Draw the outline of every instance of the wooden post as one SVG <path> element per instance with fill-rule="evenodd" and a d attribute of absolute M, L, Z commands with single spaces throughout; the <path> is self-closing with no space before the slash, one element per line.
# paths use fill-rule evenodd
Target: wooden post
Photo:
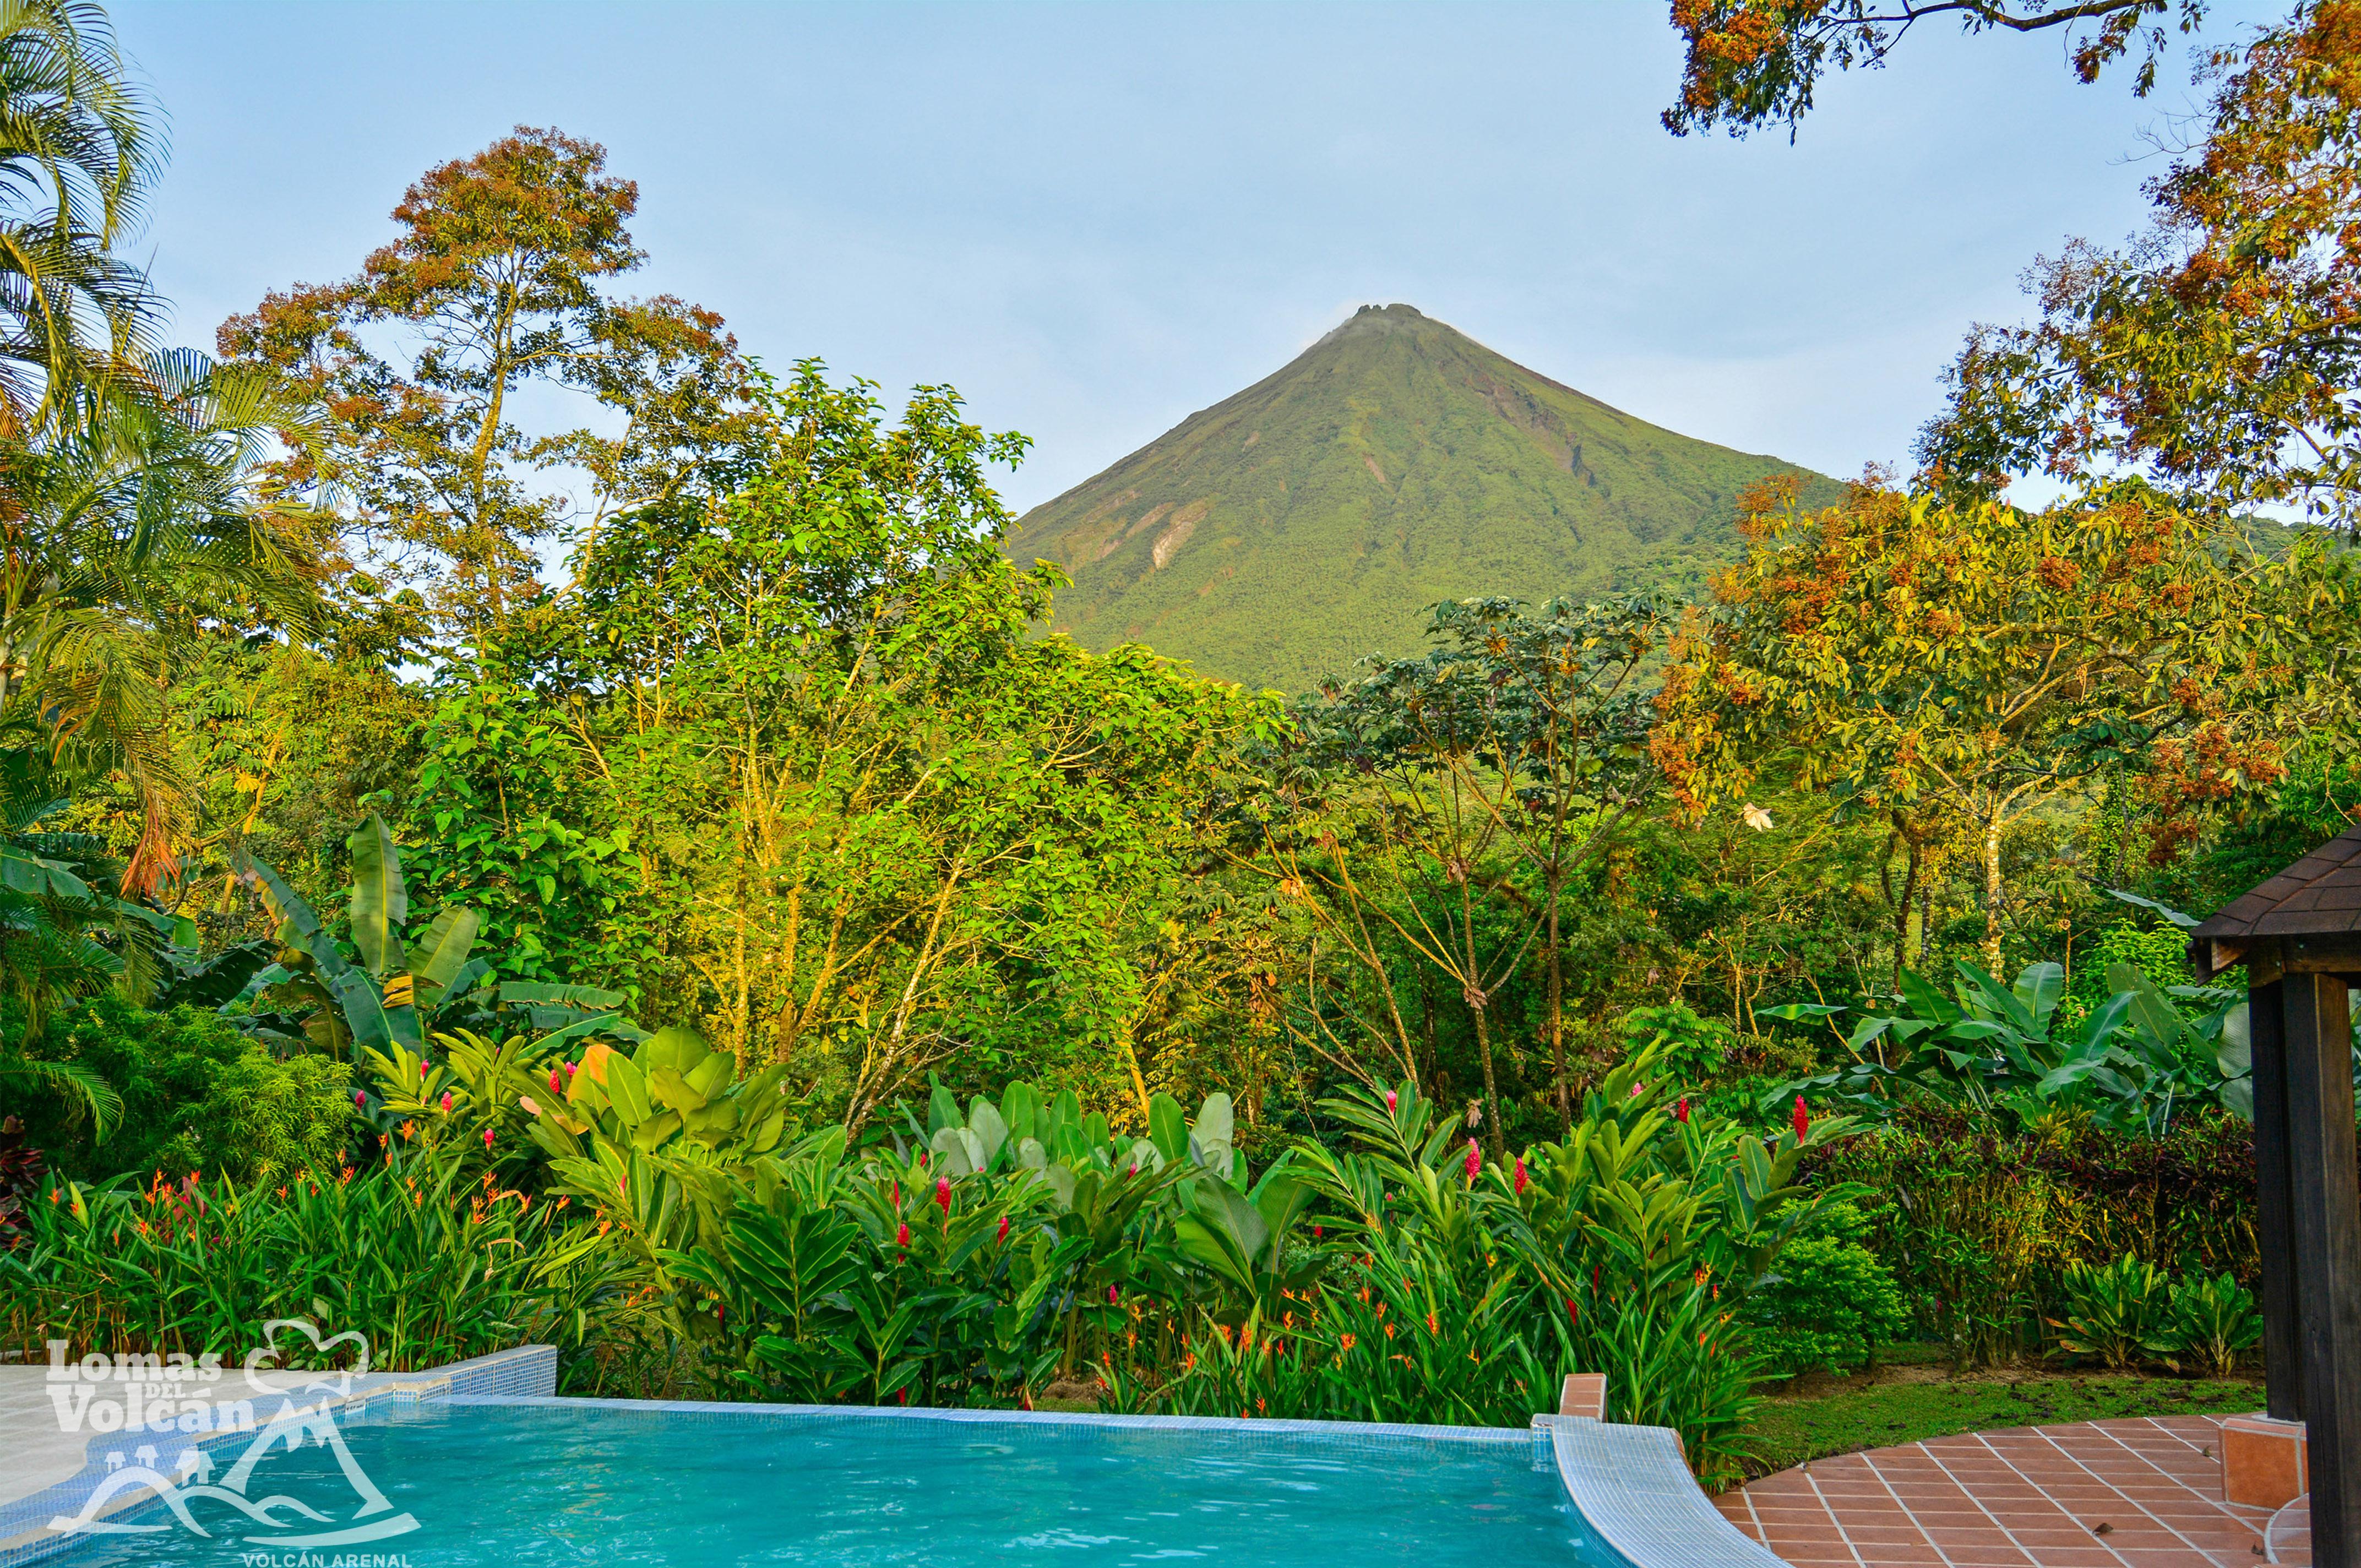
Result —
<path fill-rule="evenodd" d="M 2282 981 L 2250 986 L 2248 1009 L 2255 1115 L 2253 1137 L 2257 1176 L 2257 1234 L 2258 1246 L 2268 1415 L 2283 1420 L 2301 1420 L 2304 1408 L 2302 1353 L 2298 1328 L 2300 1304 L 2290 1179 L 2288 1077 L 2281 1009 Z"/>
<path fill-rule="evenodd" d="M 2311 1491 L 2312 1560 L 2318 1568 L 2361 1568 L 2361 1183 L 2357 1183 L 2349 992 L 2339 974 L 2288 973 L 2279 982 L 2292 1205 L 2296 1285 Z"/>

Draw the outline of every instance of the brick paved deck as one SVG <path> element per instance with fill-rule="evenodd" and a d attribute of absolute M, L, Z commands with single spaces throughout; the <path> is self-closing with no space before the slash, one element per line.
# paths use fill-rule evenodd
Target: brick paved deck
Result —
<path fill-rule="evenodd" d="M 1793 1564 L 1833 1568 L 2250 1568 L 2265 1563 L 2309 1565 L 2308 1524 L 2301 1499 L 2275 1519 L 2269 1510 L 2226 1504 L 2220 1495 L 2215 1420 L 2192 1416 L 2056 1425 L 1954 1436 L 1815 1462 L 1758 1480 L 1715 1501 L 1739 1528 Z"/>

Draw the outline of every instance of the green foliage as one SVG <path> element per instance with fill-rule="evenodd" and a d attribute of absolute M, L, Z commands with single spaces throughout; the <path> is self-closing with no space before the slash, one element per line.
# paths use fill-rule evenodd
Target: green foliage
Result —
<path fill-rule="evenodd" d="M 466 1181 L 457 1164 L 405 1163 L 397 1157 L 365 1170 L 282 1172 L 277 1183 L 121 1179 L 94 1186 L 54 1181 L 27 1208 L 30 1234 L 25 1244 L 0 1255 L 0 1331 L 8 1345 L 38 1357 L 43 1339 L 62 1337 L 77 1347 L 237 1356 L 263 1339 L 262 1325 L 272 1317 L 308 1316 L 326 1332 L 352 1327 L 368 1337 L 373 1365 L 393 1369 L 427 1367 L 543 1337 L 576 1354 L 589 1292 L 579 1288 L 579 1249 L 561 1245 L 554 1206 Z"/>
<path fill-rule="evenodd" d="M 210 1012 L 184 1005 L 151 1013 L 108 993 L 59 1016 L 27 1048 L 29 1058 L 77 1069 L 111 1087 L 123 1104 L 119 1124 L 101 1139 L 75 1100 L 49 1091 L 19 1102 L 31 1139 L 61 1172 L 83 1179 L 120 1172 L 230 1179 L 240 1183 L 276 1183 L 296 1169 L 326 1170 L 343 1157 L 354 1127 L 349 1066 L 316 1056 L 280 1060 Z"/>
<path fill-rule="evenodd" d="M 1053 560 L 1075 583 L 1058 601 L 1054 624 L 1095 650 L 1139 640 L 1215 677 L 1299 692 L 1374 653 L 1414 644 L 1427 606 L 1488 594 L 1536 603 L 1659 590 L 1684 597 L 1740 549 L 1730 521 L 1741 489 L 1794 466 L 1727 450 L 1649 425 L 1535 374 L 1405 305 L 1364 309 L 1290 364 L 1025 517 L 1005 547 L 1015 561 Z M 1833 499 L 1834 484 L 1805 473 L 1812 497 Z"/>
<path fill-rule="evenodd" d="M 2253 1296 L 2226 1273 L 2212 1277 L 2198 1273 L 2176 1279 L 2171 1288 L 2169 1320 L 2150 1348 L 2160 1348 L 2172 1366 L 2191 1365 L 2201 1374 L 2218 1376 L 2234 1371 L 2244 1355 L 2260 1342 L 2265 1325 Z"/>
<path fill-rule="evenodd" d="M 2078 1265 L 2068 1270 L 2064 1280 L 2065 1315 L 2057 1323 L 2059 1347 L 2072 1354 L 2097 1356 L 2109 1369 L 2123 1370 L 2150 1348 L 2164 1326 L 2171 1294 L 2169 1275 L 2152 1264 L 2126 1254 L 2113 1263 L 2096 1266 Z"/>
<path fill-rule="evenodd" d="M 1892 1272 L 1861 1240 L 1870 1232 L 1867 1219 L 1850 1202 L 1825 1205 L 1811 1232 L 1787 1243 L 1773 1271 L 1758 1286 L 1750 1310 L 1756 1324 L 1755 1349 L 1775 1371 L 1791 1374 L 1821 1368 L 1845 1370 L 1871 1364 L 1879 1347 L 1905 1337 L 1913 1319 Z"/>
<path fill-rule="evenodd" d="M 408 943 L 402 935 L 411 912 L 400 852 L 383 818 L 373 812 L 346 839 L 353 868 L 346 935 L 359 959 L 356 964 L 310 905 L 268 866 L 251 869 L 279 925 L 280 961 L 255 974 L 237 1001 L 263 1004 L 234 1013 L 240 1025 L 258 1036 L 292 1047 L 310 1045 L 360 1061 L 389 1053 L 422 1050 L 427 1035 L 439 1028 L 526 1026 L 546 1032 L 539 1048 L 544 1052 L 575 1038 L 603 1035 L 631 1041 L 643 1036 L 620 1012 L 623 996 L 589 987 L 496 980 L 490 960 L 472 955 L 480 924 L 476 912 L 463 905 L 447 905 Z"/>

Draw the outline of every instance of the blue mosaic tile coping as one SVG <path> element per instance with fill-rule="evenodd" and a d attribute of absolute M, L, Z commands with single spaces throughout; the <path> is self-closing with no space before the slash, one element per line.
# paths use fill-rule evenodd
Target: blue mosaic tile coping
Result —
<path fill-rule="evenodd" d="M 1678 1435 L 1670 1429 L 1625 1425 L 1584 1418 L 1536 1417 L 1534 1427 L 1547 1438 L 1565 1489 L 1590 1529 L 1615 1553 L 1635 1568 L 1786 1568 L 1783 1560 L 1741 1532 L 1713 1505 L 1694 1480 L 1685 1462 Z"/>
<path fill-rule="evenodd" d="M 555 1347 L 531 1344 L 418 1372 L 364 1375 L 342 1406 L 347 1420 L 364 1415 L 372 1405 L 412 1404 L 456 1398 L 506 1400 L 546 1396 L 555 1390 L 557 1365 Z M 94 1435 L 89 1442 L 84 1468 L 72 1477 L 34 1494 L 0 1505 L 0 1568 L 14 1568 L 60 1553 L 82 1542 L 80 1536 L 53 1534 L 47 1527 L 52 1518 L 75 1515 L 108 1474 L 104 1454 L 124 1446 L 126 1440 L 119 1433 Z M 224 1431 L 175 1439 L 175 1446 L 210 1448 L 251 1441 L 251 1433 Z M 126 1510 L 154 1500 L 126 1495 L 122 1506 Z"/>

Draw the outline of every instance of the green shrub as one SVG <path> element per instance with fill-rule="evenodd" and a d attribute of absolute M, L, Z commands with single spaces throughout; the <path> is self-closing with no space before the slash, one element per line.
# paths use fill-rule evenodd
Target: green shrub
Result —
<path fill-rule="evenodd" d="M 2112 1264 L 2095 1266 L 2078 1265 L 2068 1269 L 2062 1285 L 2067 1303 L 2064 1319 L 2056 1321 L 2060 1347 L 2072 1354 L 2096 1356 L 2113 1370 L 2131 1366 L 2168 1326 L 2171 1304 L 2169 1277 L 2158 1266 L 2127 1254 Z"/>
<path fill-rule="evenodd" d="M 2178 1370 L 2188 1365 L 2213 1376 L 2224 1376 L 2234 1370 L 2244 1353 L 2259 1342 L 2264 1322 L 2253 1297 L 2226 1273 L 2212 1279 L 2198 1274 L 2174 1281 L 2165 1330 L 2149 1344 Z"/>
<path fill-rule="evenodd" d="M 211 1012 L 185 1005 L 151 1013 L 108 993 L 54 1017 L 24 1054 L 39 1059 L 75 1064 L 105 1080 L 123 1098 L 122 1121 L 102 1143 L 80 1106 L 51 1091 L 29 1091 L 21 1111 L 29 1144 L 43 1150 L 55 1169 L 78 1179 L 96 1179 L 117 1173 L 228 1176 L 242 1183 L 277 1180 L 298 1169 L 331 1170 L 343 1157 L 351 1128 L 350 1069 L 340 1061 L 306 1054 L 280 1061 Z"/>
<path fill-rule="evenodd" d="M 1774 1269 L 1758 1287 L 1752 1303 L 1753 1349 L 1777 1372 L 1789 1375 L 1821 1368 L 1847 1370 L 1868 1364 L 1878 1347 L 1907 1333 L 1912 1318 L 1891 1270 L 1861 1241 L 1870 1229 L 1867 1219 L 1850 1203 L 1829 1204 L 1811 1233 L 1788 1243 Z"/>

